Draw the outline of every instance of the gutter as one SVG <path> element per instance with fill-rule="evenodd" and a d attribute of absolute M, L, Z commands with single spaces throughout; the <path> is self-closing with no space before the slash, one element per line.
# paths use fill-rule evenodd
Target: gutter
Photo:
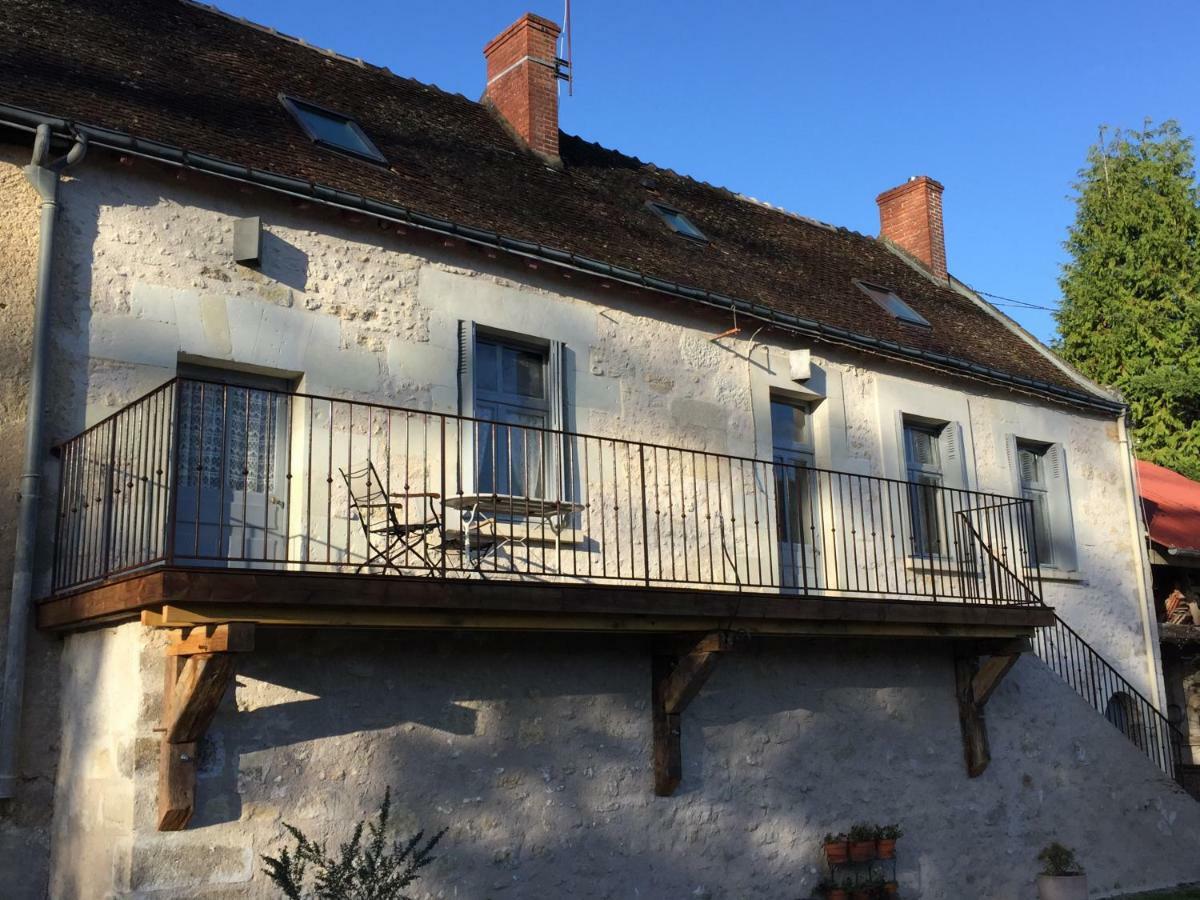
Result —
<path fill-rule="evenodd" d="M 1134 544 L 1140 575 L 1136 580 L 1142 627 L 1144 648 L 1148 662 L 1147 678 L 1151 687 L 1150 695 L 1153 706 L 1166 716 L 1166 694 L 1156 610 L 1154 604 L 1152 574 L 1148 536 L 1135 457 L 1126 413 L 1117 416 L 1119 442 L 1127 459 L 1123 479 L 1129 495 L 1128 524 L 1130 537 Z"/>
<path fill-rule="evenodd" d="M 14 554 L 14 568 L 9 612 L 5 670 L 0 703 L 0 800 L 15 797 L 17 779 L 17 748 L 22 711 L 28 634 L 31 615 L 45 420 L 45 384 L 49 351 L 54 240 L 61 172 L 83 160 L 88 146 L 86 135 L 79 134 L 67 155 L 49 163 L 51 125 L 38 124 L 30 163 L 23 172 L 41 198 L 40 238 L 35 299 L 25 444 Z"/>
<path fill-rule="evenodd" d="M 0 124 L 28 131 L 44 124 L 63 135 L 86 134 L 92 145 L 221 177 L 334 208 L 354 212 L 514 255 L 730 312 L 812 339 L 961 375 L 1082 408 L 1111 414 L 1124 413 L 1124 403 L 992 368 L 955 357 L 911 347 L 775 310 L 765 305 L 666 280 L 538 243 L 442 219 L 404 207 L 308 181 L 265 171 L 107 129 L 89 126 L 0 103 Z"/>

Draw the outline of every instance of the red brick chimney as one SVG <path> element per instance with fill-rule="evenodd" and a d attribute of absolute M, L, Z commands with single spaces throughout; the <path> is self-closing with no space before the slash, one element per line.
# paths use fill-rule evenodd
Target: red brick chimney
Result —
<path fill-rule="evenodd" d="M 485 98 L 500 114 L 518 136 L 535 152 L 546 159 L 557 162 L 559 158 L 559 143 L 556 49 L 561 27 L 552 21 L 528 13 L 488 43 L 484 49 L 487 66 L 487 84 Z"/>
<path fill-rule="evenodd" d="M 945 279 L 948 275 L 946 259 L 942 204 L 943 185 L 927 176 L 915 176 L 903 184 L 882 193 L 876 197 L 880 216 L 880 237 L 889 239 L 927 266 L 937 278 Z"/>

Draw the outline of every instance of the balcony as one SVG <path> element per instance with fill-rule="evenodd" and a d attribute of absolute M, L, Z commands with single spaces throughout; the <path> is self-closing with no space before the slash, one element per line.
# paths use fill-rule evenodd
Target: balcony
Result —
<path fill-rule="evenodd" d="M 167 383 L 57 448 L 60 466 L 52 592 L 38 611 L 42 627 L 66 628 L 141 615 L 150 625 L 175 626 L 246 620 L 267 624 L 303 624 L 704 632 L 716 627 L 768 634 L 880 634 L 996 638 L 1024 635 L 1053 618 L 1042 602 L 1028 501 L 1004 496 L 647 443 L 303 394 L 180 378 Z"/>

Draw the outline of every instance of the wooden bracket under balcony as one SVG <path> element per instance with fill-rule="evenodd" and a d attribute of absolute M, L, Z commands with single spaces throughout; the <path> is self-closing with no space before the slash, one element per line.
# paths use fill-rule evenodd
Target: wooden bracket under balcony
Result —
<path fill-rule="evenodd" d="M 1020 638 L 1010 642 L 982 661 L 977 656 L 960 654 L 955 657 L 956 692 L 966 765 L 969 778 L 977 777 L 985 771 L 991 759 L 984 713 L 984 707 L 1005 676 L 1012 668 L 1023 653 L 1031 649 L 1028 638 Z"/>
<path fill-rule="evenodd" d="M 662 650 L 656 651 L 652 658 L 652 702 L 655 793 L 660 796 L 671 796 L 682 781 L 681 714 L 705 683 L 715 667 L 721 653 L 733 649 L 734 636 L 727 632 L 714 632 L 705 636 L 682 652 Z"/>
<path fill-rule="evenodd" d="M 160 749 L 158 805 L 158 831 L 173 831 L 185 829 L 194 812 L 197 745 L 204 735 L 214 716 L 234 673 L 234 653 L 253 650 L 255 625 L 248 623 L 232 623 L 212 626 L 202 626 L 174 631 L 166 652 L 163 701 L 163 732 Z"/>

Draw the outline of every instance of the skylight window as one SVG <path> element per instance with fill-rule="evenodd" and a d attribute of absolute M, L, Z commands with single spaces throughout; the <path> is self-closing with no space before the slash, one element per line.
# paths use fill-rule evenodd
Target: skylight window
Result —
<path fill-rule="evenodd" d="M 890 289 L 880 287 L 860 282 L 857 282 L 859 287 L 866 293 L 881 307 L 895 318 L 908 323 L 927 327 L 931 327 L 930 323 Z"/>
<path fill-rule="evenodd" d="M 707 236 L 680 211 L 664 204 L 648 201 L 647 207 L 660 216 L 673 231 L 690 239 L 701 242 L 707 242 Z"/>
<path fill-rule="evenodd" d="M 386 163 L 386 159 L 354 120 L 343 114 L 281 94 L 280 100 L 311 140 L 319 145 L 378 163 Z"/>

